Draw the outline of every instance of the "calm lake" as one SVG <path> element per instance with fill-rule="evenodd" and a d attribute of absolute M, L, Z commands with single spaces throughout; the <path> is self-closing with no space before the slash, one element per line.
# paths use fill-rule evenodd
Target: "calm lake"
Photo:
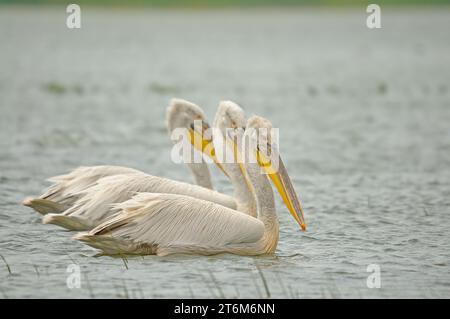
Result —
<path fill-rule="evenodd" d="M 450 9 L 382 9 L 382 29 L 367 29 L 365 8 L 333 9 L 158 10 L 81 8 L 82 29 L 67 29 L 65 7 L 0 7 L 0 298 L 30 297 L 77 298 L 102 297 L 110 298 L 229 297 L 341 298 L 450 297 L 450 36 Z M 171 144 L 164 125 L 166 107 L 171 97 L 187 98 L 204 108 L 211 122 L 219 101 L 227 98 L 240 104 L 249 113 L 268 117 L 279 130 L 281 154 L 304 206 L 308 230 L 303 233 L 276 194 L 281 236 L 275 256 L 247 257 L 228 255 L 111 258 L 94 256 L 96 251 L 70 238 L 75 234 L 51 225 L 43 225 L 38 214 L 20 204 L 24 197 L 39 194 L 48 184 L 45 179 L 81 165 L 111 164 L 133 167 L 151 174 L 191 182 L 188 168 L 170 161 Z M 70 264 L 80 266 L 81 288 L 69 289 L 66 283 Z M 367 288 L 368 265 L 380 266 L 381 288 Z M 211 168 L 216 189 L 232 194 L 231 185 L 215 166 Z"/>

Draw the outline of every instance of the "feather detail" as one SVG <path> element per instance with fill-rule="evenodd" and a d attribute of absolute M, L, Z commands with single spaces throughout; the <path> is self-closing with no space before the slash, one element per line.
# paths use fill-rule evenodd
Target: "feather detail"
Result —
<path fill-rule="evenodd" d="M 114 216 L 89 232 L 80 234 L 73 238 L 82 241 L 109 254 L 114 253 L 141 254 L 145 251 L 162 255 L 174 253 L 194 253 L 213 254 L 232 251 L 234 246 L 238 246 L 242 244 L 255 245 L 256 250 L 264 236 L 264 224 L 257 219 L 242 213 L 211 202 L 182 195 L 150 193 L 139 193 L 127 201 L 113 206 L 119 212 Z M 107 248 L 104 243 L 108 243 Z"/>

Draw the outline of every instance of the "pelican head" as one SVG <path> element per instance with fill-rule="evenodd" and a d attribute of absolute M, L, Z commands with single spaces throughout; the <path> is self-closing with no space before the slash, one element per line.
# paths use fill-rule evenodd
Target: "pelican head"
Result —
<path fill-rule="evenodd" d="M 176 128 L 182 128 L 187 129 L 191 144 L 197 149 L 211 158 L 222 171 L 227 175 L 220 162 L 217 160 L 211 134 L 209 131 L 210 127 L 206 120 L 206 116 L 201 108 L 193 103 L 182 99 L 174 98 L 171 101 L 167 109 L 166 120 L 166 125 L 170 135 Z"/>
<path fill-rule="evenodd" d="M 251 190 L 251 185 L 247 177 L 247 174 L 245 168 L 241 159 L 240 148 L 246 124 L 246 118 L 244 110 L 237 104 L 231 101 L 220 101 L 218 109 L 214 121 L 214 128 L 217 128 L 221 135 L 221 140 L 214 136 L 215 144 L 220 140 L 224 141 L 231 148 L 233 157 L 232 159 L 232 163 L 238 164 L 240 172 L 244 177 L 247 185 Z"/>
<path fill-rule="evenodd" d="M 306 226 L 303 209 L 300 201 L 295 191 L 290 178 L 278 152 L 278 145 L 273 143 L 271 135 L 272 125 L 269 120 L 258 116 L 253 116 L 248 119 L 246 127 L 246 136 L 253 140 L 253 144 L 255 147 L 251 149 L 255 152 L 256 160 L 263 170 L 270 178 L 280 194 L 287 208 L 303 230 L 306 230 Z M 274 159 L 278 161 L 278 165 L 274 165 Z"/>
<path fill-rule="evenodd" d="M 221 140 L 225 140 L 233 151 L 234 160 L 233 163 L 242 163 L 242 161 L 238 160 L 239 153 L 238 151 L 242 138 L 245 128 L 246 122 L 246 118 L 245 113 L 241 107 L 235 103 L 231 101 L 220 101 L 218 109 L 213 123 L 214 128 L 218 129 L 217 133 L 221 133 Z M 218 141 L 217 136 L 215 136 L 215 140 Z M 242 173 L 244 173 L 243 168 L 241 168 Z"/>
<path fill-rule="evenodd" d="M 221 101 L 218 108 L 214 122 L 214 127 L 216 127 L 224 134 L 227 129 L 238 129 L 245 130 L 246 120 L 245 113 L 241 107 L 235 103 L 231 101 Z"/>
<path fill-rule="evenodd" d="M 175 98 L 170 101 L 170 105 L 167 109 L 166 120 L 166 124 L 169 131 L 169 134 L 177 128 L 183 128 L 190 129 L 195 120 L 203 121 L 207 126 L 206 116 L 201 108 L 193 103 L 182 99 Z"/>

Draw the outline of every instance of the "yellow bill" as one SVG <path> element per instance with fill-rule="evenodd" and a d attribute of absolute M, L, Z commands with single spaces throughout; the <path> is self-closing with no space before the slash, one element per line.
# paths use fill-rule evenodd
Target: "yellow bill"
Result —
<path fill-rule="evenodd" d="M 294 189 L 291 181 L 283 162 L 282 163 L 281 157 L 278 156 L 278 169 L 272 165 L 271 159 L 265 154 L 258 149 L 257 152 L 257 159 L 258 163 L 264 170 L 270 178 L 276 187 L 284 202 L 290 212 L 295 219 L 299 224 L 302 230 L 306 230 L 306 225 L 304 217 L 304 212 L 299 199 Z"/>
<path fill-rule="evenodd" d="M 192 124 L 189 130 L 189 136 L 191 144 L 198 150 L 212 159 L 222 172 L 228 177 L 229 176 L 217 158 L 216 153 L 213 142 L 211 138 L 207 138 L 206 132 L 210 127 L 206 122 L 202 122 L 201 132 L 198 131 L 196 127 Z"/>
<path fill-rule="evenodd" d="M 248 189 L 252 190 L 253 186 L 251 183 L 247 174 L 248 174 L 244 164 L 244 160 L 240 151 L 241 147 L 240 140 L 241 142 L 246 128 L 236 128 L 228 131 L 228 137 L 227 141 L 230 145 L 233 151 L 233 155 L 234 163 L 237 163 L 240 171 L 247 185 Z"/>

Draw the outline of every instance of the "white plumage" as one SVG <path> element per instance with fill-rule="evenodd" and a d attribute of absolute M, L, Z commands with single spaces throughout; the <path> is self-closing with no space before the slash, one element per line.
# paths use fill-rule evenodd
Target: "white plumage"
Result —
<path fill-rule="evenodd" d="M 124 253 L 165 255 L 176 252 L 208 254 L 223 252 L 227 245 L 231 249 L 245 243 L 255 243 L 264 236 L 264 226 L 262 222 L 247 215 L 210 202 L 181 195 L 168 194 L 140 193 L 124 203 L 118 204 L 115 209 L 119 214 L 99 226 L 89 233 L 94 235 L 81 235 L 77 238 L 110 254 Z"/>
<path fill-rule="evenodd" d="M 55 176 L 47 180 L 54 183 L 37 198 L 28 198 L 23 201 L 23 205 L 31 207 L 40 213 L 44 215 L 48 213 L 59 213 L 71 207 L 75 201 L 79 198 L 82 191 L 85 190 L 96 183 L 100 179 L 106 176 L 112 176 L 121 174 L 137 173 L 141 171 L 126 167 L 102 165 L 103 166 L 79 167 L 67 174 Z"/>
<path fill-rule="evenodd" d="M 116 203 L 120 203 L 129 199 L 138 192 L 144 192 L 167 193 L 191 196 L 213 202 L 223 206 L 235 209 L 237 204 L 232 197 L 203 187 L 137 172 L 130 174 L 122 174 L 101 178 L 95 184 L 74 195 L 78 198 L 73 205 L 61 214 L 48 214 L 43 217 L 43 223 L 48 224 L 55 224 L 73 230 L 89 230 L 96 226 L 106 219 L 112 214 L 111 209 L 112 204 Z"/>
<path fill-rule="evenodd" d="M 31 207 L 43 215 L 50 213 L 58 214 L 68 209 L 74 205 L 87 190 L 103 177 L 112 176 L 120 174 L 141 173 L 141 171 L 126 167 L 102 165 L 103 166 L 80 167 L 66 174 L 53 177 L 48 180 L 54 183 L 43 194 L 36 198 L 28 198 L 23 201 L 23 205 Z M 206 116 L 201 108 L 190 102 L 179 99 L 173 99 L 170 104 L 167 110 L 167 114 L 166 125 L 170 133 L 174 129 L 178 127 L 183 127 L 188 128 L 194 120 L 205 120 Z M 206 162 L 187 164 L 193 174 L 196 183 L 201 186 L 212 189 L 211 179 L 208 167 Z"/>
<path fill-rule="evenodd" d="M 214 203 L 182 195 L 142 193 L 136 195 L 129 200 L 114 206 L 111 211 L 114 216 L 89 232 L 77 234 L 74 238 L 101 250 L 107 254 L 152 254 L 165 255 L 175 253 L 206 254 L 229 253 L 248 255 L 270 254 L 274 252 L 278 243 L 279 227 L 275 208 L 273 192 L 266 175 L 261 173 L 259 165 L 247 163 L 245 166 L 251 183 L 255 192 L 258 217 L 252 217 Z M 283 165 L 283 170 L 279 174 L 284 190 L 288 191 L 289 200 L 296 201 L 297 197 L 291 193 L 293 189 Z M 259 127 L 263 126 L 271 128 L 270 121 L 257 117 L 252 117 L 248 122 L 247 127 Z M 292 213 L 303 223 L 303 214 L 299 217 L 296 213 L 303 213 L 296 211 Z M 295 203 L 292 207 L 301 207 Z"/>
<path fill-rule="evenodd" d="M 123 174 L 102 178 L 90 186 L 73 195 L 76 199 L 69 208 L 61 214 L 48 214 L 43 217 L 43 224 L 55 224 L 71 230 L 90 230 L 111 216 L 111 204 L 120 203 L 129 199 L 137 192 L 167 193 L 191 196 L 197 198 L 210 201 L 248 214 L 255 217 L 256 213 L 255 200 L 249 189 L 247 181 L 238 163 L 228 163 L 223 165 L 235 189 L 234 198 L 202 187 L 149 175 L 143 173 Z M 237 105 L 228 101 L 222 101 L 219 106 L 214 123 L 224 135 L 227 128 L 239 127 L 245 126 L 245 112 Z"/>

